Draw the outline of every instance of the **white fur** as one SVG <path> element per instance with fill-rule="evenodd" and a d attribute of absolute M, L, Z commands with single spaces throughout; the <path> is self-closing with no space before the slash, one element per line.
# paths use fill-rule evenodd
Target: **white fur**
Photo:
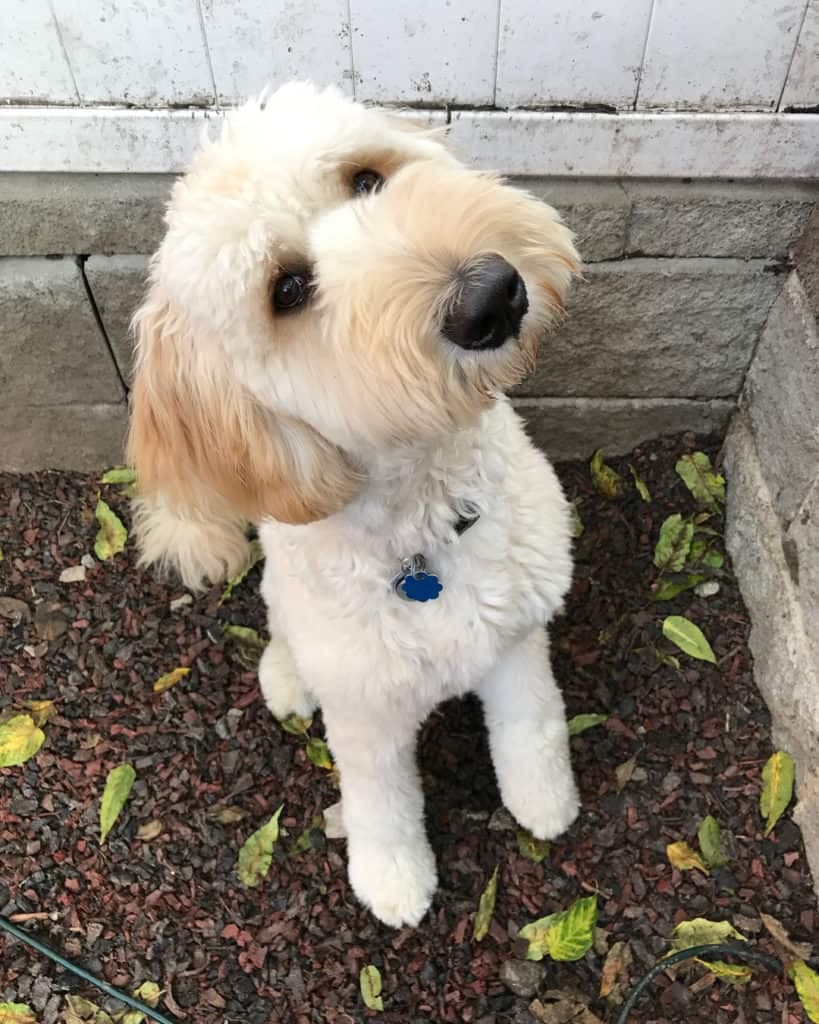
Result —
<path fill-rule="evenodd" d="M 572 823 L 578 808 L 561 697 L 551 673 L 545 627 L 563 602 L 572 576 L 568 506 L 549 462 L 532 444 L 502 390 L 519 380 L 559 307 L 577 260 L 569 234 L 551 209 L 500 182 L 462 167 L 439 139 L 310 86 L 293 85 L 232 115 L 221 138 L 207 145 L 173 193 L 166 238 L 154 261 L 151 290 L 140 314 L 131 449 L 143 488 L 137 525 L 145 560 L 175 566 L 191 586 L 234 570 L 245 556 L 244 521 L 255 517 L 266 556 L 262 589 L 272 638 L 258 669 L 263 695 L 274 716 L 306 715 L 319 703 L 340 775 L 351 884 L 361 900 L 387 925 L 418 924 L 436 889 L 435 862 L 424 830 L 422 793 L 414 756 L 418 728 L 437 703 L 475 690 L 484 702 L 492 754 L 504 802 L 538 838 L 555 838 Z M 526 285 L 530 305 L 518 337 L 487 353 L 458 350 L 443 335 L 442 321 L 466 260 L 497 252 L 517 267 Z M 445 586 L 437 601 L 405 602 L 390 587 L 403 559 L 421 553 Z M 271 280 L 308 263 L 317 287 L 311 303 L 286 316 L 270 310 Z M 386 168 L 384 192 L 364 198 L 351 194 L 350 173 L 370 160 Z M 459 537 L 453 526 L 467 507 L 478 508 L 480 520 Z"/>

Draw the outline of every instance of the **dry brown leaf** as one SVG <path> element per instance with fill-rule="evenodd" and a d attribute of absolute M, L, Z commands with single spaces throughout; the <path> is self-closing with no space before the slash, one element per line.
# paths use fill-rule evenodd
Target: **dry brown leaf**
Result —
<path fill-rule="evenodd" d="M 148 842 L 158 837 L 161 833 L 163 829 L 162 822 L 157 819 L 154 819 L 140 826 L 137 832 L 137 839 Z"/>
<path fill-rule="evenodd" d="M 780 953 L 781 958 L 788 968 L 792 962 L 798 960 L 807 960 L 812 956 L 813 946 L 809 943 L 797 942 L 791 939 L 783 925 L 776 919 L 770 915 L 761 912 L 760 919 L 771 936 Z"/>
<path fill-rule="evenodd" d="M 629 982 L 629 968 L 633 959 L 629 943 L 619 941 L 614 944 L 608 954 L 602 972 L 600 991 L 601 997 L 609 999 L 612 1003 L 619 1004 L 623 1002 Z"/>
<path fill-rule="evenodd" d="M 541 999 L 535 999 L 529 1006 L 529 1011 L 535 1019 L 543 1024 L 602 1024 L 600 1018 L 590 1011 L 587 1005 L 577 995 L 556 991 L 547 991 Z"/>
<path fill-rule="evenodd" d="M 616 780 L 617 792 L 620 793 L 632 778 L 637 765 L 637 758 L 634 756 L 617 767 L 615 772 Z"/>
<path fill-rule="evenodd" d="M 24 601 L 9 597 L 0 597 L 0 616 L 10 620 L 16 625 L 22 622 L 27 622 L 30 618 L 30 611 L 28 606 Z"/>

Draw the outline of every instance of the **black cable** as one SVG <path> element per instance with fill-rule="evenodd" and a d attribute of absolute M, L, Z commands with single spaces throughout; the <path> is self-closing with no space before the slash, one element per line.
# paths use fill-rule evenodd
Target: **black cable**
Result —
<path fill-rule="evenodd" d="M 782 963 L 776 958 L 743 944 L 734 944 L 709 944 L 692 947 L 673 954 L 660 961 L 643 976 L 631 992 L 623 1006 L 615 1024 L 627 1024 L 628 1018 L 642 993 L 648 988 L 657 976 L 676 963 L 695 958 L 720 958 L 726 956 L 733 956 L 739 959 L 763 965 L 776 974 L 784 969 Z"/>
<path fill-rule="evenodd" d="M 26 932 L 16 926 L 0 914 L 0 931 L 4 931 L 14 938 L 50 959 L 64 969 L 72 973 L 86 982 L 159 1024 L 177 1024 L 177 1022 L 139 1000 L 116 988 L 82 968 L 74 964 Z"/>

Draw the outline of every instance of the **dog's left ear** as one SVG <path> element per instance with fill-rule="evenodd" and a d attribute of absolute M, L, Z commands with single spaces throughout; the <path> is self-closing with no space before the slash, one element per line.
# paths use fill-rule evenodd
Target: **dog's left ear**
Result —
<path fill-rule="evenodd" d="M 189 586 L 199 586 L 204 576 L 214 582 L 239 568 L 246 549 L 243 526 L 268 517 L 294 525 L 322 519 L 346 505 L 358 490 L 361 479 L 340 450 L 302 421 L 275 415 L 260 405 L 235 378 L 219 346 L 198 344 L 186 316 L 175 309 L 156 283 L 135 319 L 137 342 L 128 455 L 137 472 L 139 494 L 136 524 L 145 561 L 173 565 Z"/>

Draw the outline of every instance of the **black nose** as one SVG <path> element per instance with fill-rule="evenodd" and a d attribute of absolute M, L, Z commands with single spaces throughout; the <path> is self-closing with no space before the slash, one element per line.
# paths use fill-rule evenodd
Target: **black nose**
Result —
<path fill-rule="evenodd" d="M 497 348 L 511 337 L 517 337 L 523 317 L 529 308 L 525 284 L 515 268 L 499 255 L 480 256 L 463 267 L 460 273 L 462 283 L 452 308 L 444 323 L 443 334 L 452 342 L 462 348 L 473 350 L 485 350 Z"/>

